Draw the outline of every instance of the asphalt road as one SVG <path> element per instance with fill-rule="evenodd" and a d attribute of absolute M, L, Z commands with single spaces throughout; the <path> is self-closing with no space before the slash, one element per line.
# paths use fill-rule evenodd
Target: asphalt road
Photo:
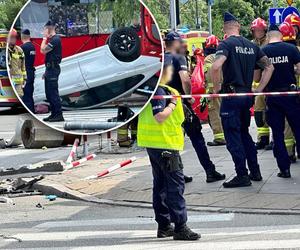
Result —
<path fill-rule="evenodd" d="M 129 249 L 214 249 L 300 249 L 300 216 L 253 215 L 241 214 L 189 213 L 189 225 L 196 231 L 202 234 L 202 239 L 197 242 L 175 242 L 171 239 L 156 239 L 156 225 L 153 219 L 153 213 L 151 209 L 131 208 L 93 204 L 59 199 L 53 202 L 48 201 L 42 196 L 15 198 L 15 204 L 0 204 L 1 219 L 0 224 L 0 249 Z M 35 207 L 39 202 L 43 208 Z"/>

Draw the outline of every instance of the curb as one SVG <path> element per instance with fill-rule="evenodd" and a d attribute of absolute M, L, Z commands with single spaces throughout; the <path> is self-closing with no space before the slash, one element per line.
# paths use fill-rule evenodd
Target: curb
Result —
<path fill-rule="evenodd" d="M 150 203 L 135 201 L 117 201 L 113 200 L 101 199 L 91 195 L 84 194 L 74 190 L 69 189 L 63 185 L 43 180 L 39 183 L 34 184 L 33 187 L 40 191 L 46 195 L 55 195 L 61 198 L 77 200 L 87 202 L 98 204 L 116 206 L 120 206 L 136 208 L 145 208 L 152 209 L 152 204 Z M 221 213 L 231 213 L 250 214 L 273 215 L 300 215 L 300 210 L 291 210 L 269 209 L 243 208 L 227 208 L 219 207 L 197 206 L 187 206 L 188 211 L 198 212 Z"/>

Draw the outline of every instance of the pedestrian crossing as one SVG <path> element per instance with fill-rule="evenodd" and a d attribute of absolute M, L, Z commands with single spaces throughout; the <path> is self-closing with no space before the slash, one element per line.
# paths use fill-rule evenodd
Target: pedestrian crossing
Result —
<path fill-rule="evenodd" d="M 208 250 L 223 250 L 262 249 L 300 249 L 300 225 L 263 226 L 253 227 L 219 227 L 209 228 L 204 225 L 214 222 L 225 222 L 234 220 L 234 214 L 209 214 L 207 215 L 191 215 L 189 218 L 189 223 L 196 232 L 201 233 L 202 237 L 198 242 L 189 242 L 173 241 L 172 238 L 164 239 L 157 239 L 155 225 L 152 218 L 131 218 L 109 219 L 85 220 L 74 220 L 52 221 L 40 223 L 30 228 L 22 229 L 23 232 L 10 235 L 1 241 L 0 235 L 0 249 L 49 249 L 65 249 L 86 250 L 84 249 L 117 250 L 121 249 L 130 250 L 152 249 L 177 250 L 193 249 Z"/>

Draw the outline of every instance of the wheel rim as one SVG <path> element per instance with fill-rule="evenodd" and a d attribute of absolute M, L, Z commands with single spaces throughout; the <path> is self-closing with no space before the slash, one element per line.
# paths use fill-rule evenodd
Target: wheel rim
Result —
<path fill-rule="evenodd" d="M 135 47 L 136 43 L 136 39 L 132 35 L 128 34 L 122 34 L 120 35 L 115 37 L 114 42 L 114 47 L 121 51 L 125 52 L 129 52 L 130 51 Z"/>

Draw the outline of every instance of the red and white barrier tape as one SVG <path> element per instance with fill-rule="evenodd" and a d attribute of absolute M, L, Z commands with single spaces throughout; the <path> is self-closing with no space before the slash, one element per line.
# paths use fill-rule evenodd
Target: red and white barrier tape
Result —
<path fill-rule="evenodd" d="M 88 155 L 88 156 L 81 159 L 77 161 L 71 162 L 70 164 L 66 165 L 65 170 L 69 170 L 73 168 L 75 168 L 82 164 L 82 163 L 86 162 L 95 158 L 97 156 L 94 154 L 90 154 L 92 155 Z"/>
<path fill-rule="evenodd" d="M 74 160 L 77 148 L 78 148 L 79 143 L 79 139 L 77 138 L 76 138 L 73 145 L 70 153 L 67 159 L 66 163 L 69 164 Z"/>
<path fill-rule="evenodd" d="M 101 172 L 96 175 L 89 176 L 83 179 L 88 180 L 100 178 L 107 175 L 108 174 L 112 172 L 117 170 L 118 169 L 122 168 L 132 163 L 138 159 L 135 157 L 133 157 L 128 160 L 124 161 L 119 164 L 117 164 Z"/>
<path fill-rule="evenodd" d="M 162 95 L 164 96 L 156 95 L 152 98 L 156 100 L 167 99 L 173 99 L 178 98 L 176 99 L 183 98 L 181 99 L 200 98 L 217 98 L 232 97 L 236 97 L 255 96 L 283 96 L 296 95 L 300 95 L 300 91 L 290 91 L 286 92 L 271 92 L 251 93 L 236 93 L 216 94 L 202 94 L 182 95 Z"/>

